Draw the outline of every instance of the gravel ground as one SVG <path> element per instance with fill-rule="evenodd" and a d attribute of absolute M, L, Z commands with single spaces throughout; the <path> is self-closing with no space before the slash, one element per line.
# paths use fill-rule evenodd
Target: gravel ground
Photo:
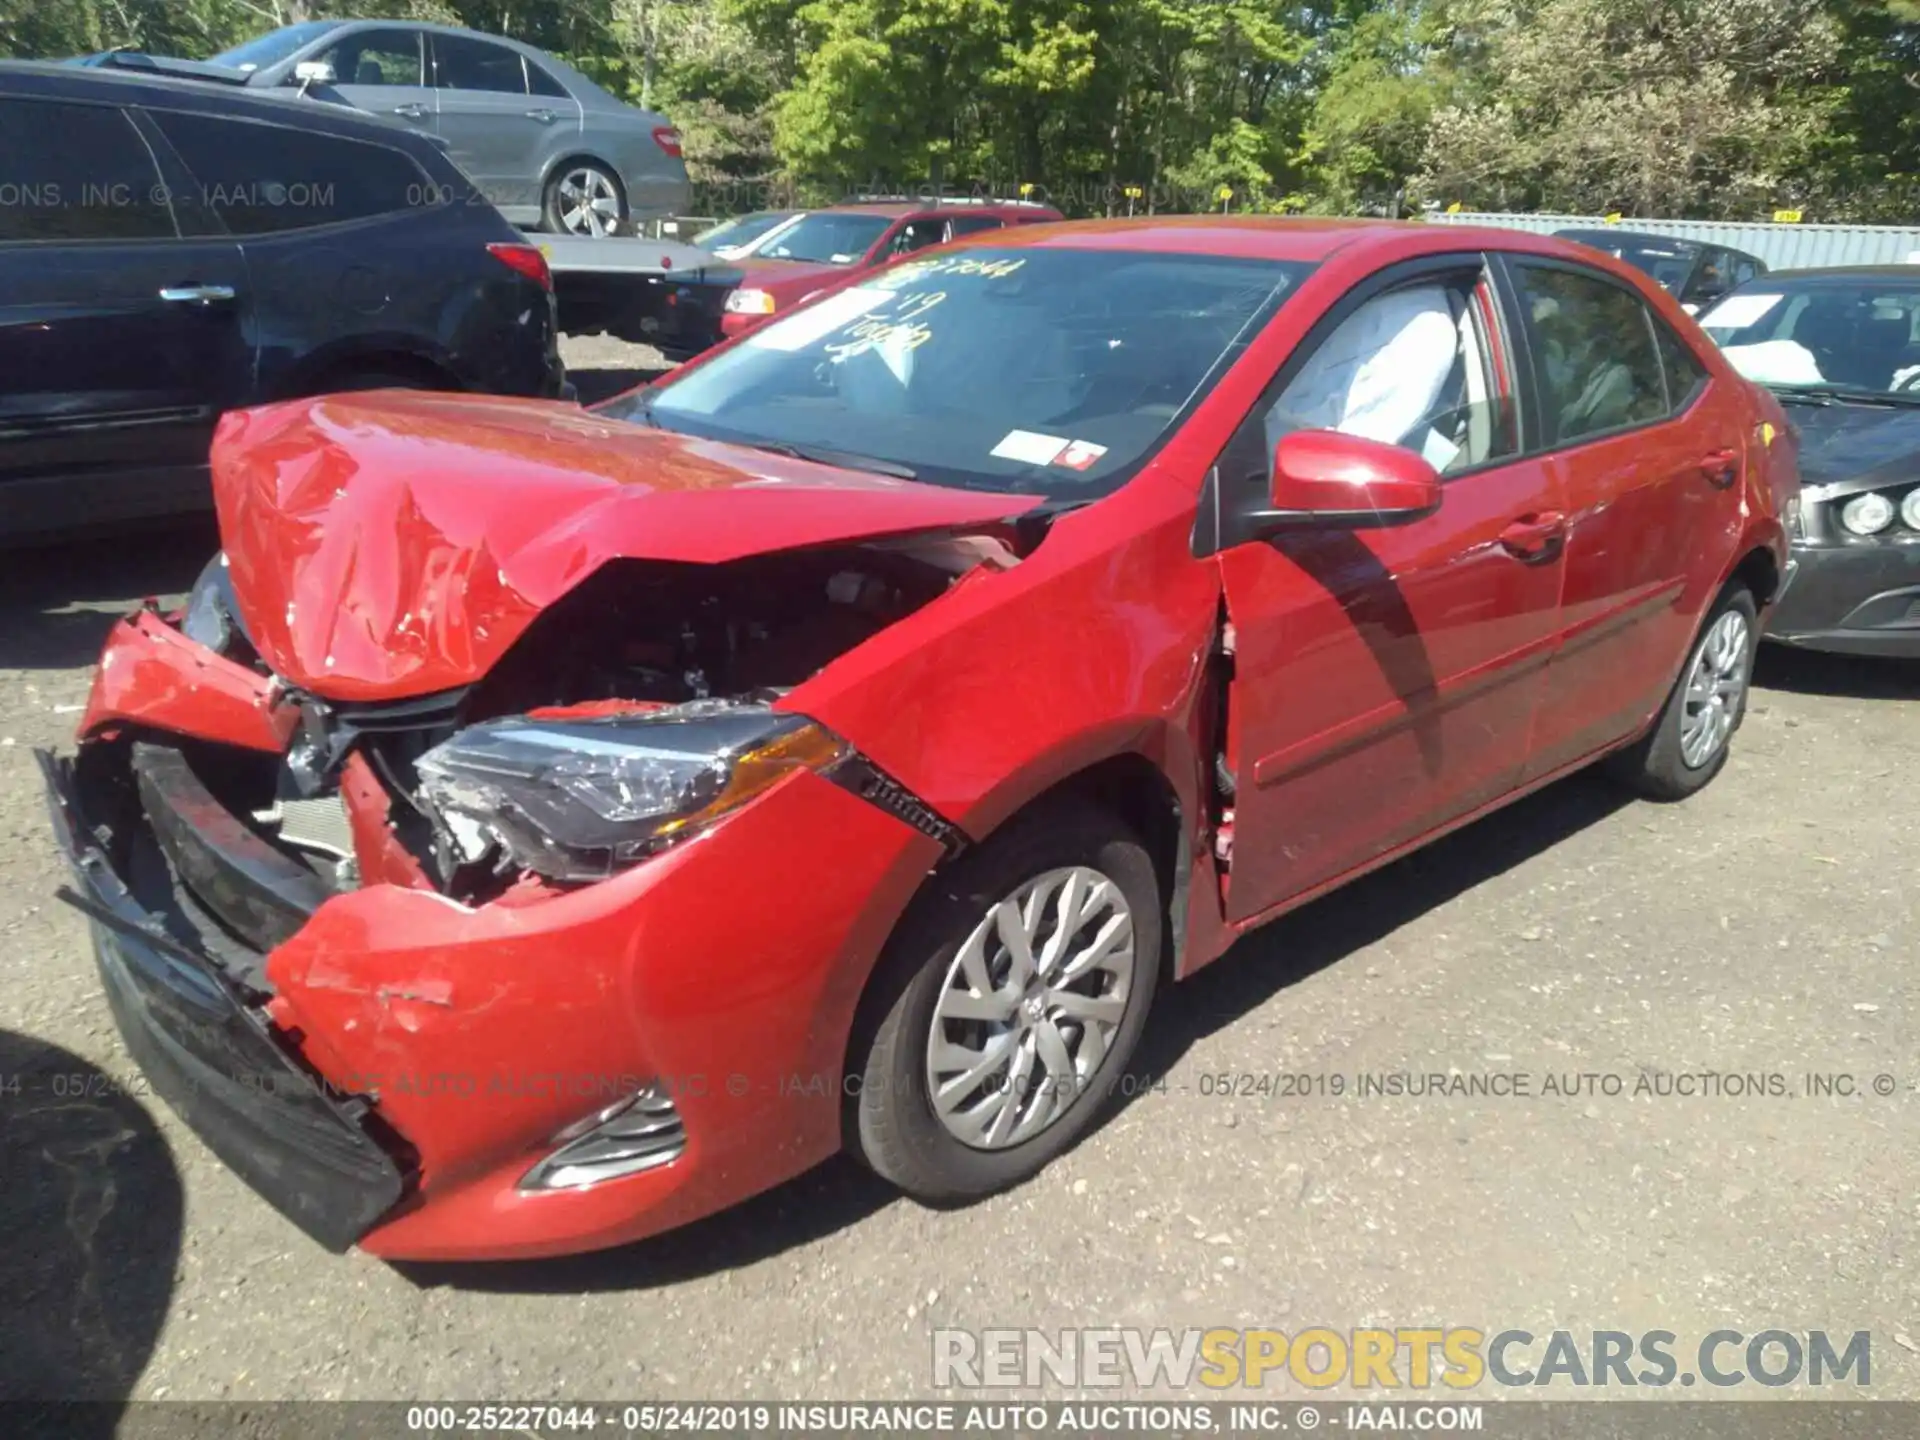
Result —
<path fill-rule="evenodd" d="M 82 921 L 62 904 L 31 746 L 67 743 L 104 625 L 145 595 L 181 593 L 214 543 L 206 526 L 9 557 L 0 577 L 0 1165 L 0 1291 L 16 1297 L 0 1324 L 0 1392 L 147 1398 L 865 1398 L 928 1393 L 932 1327 L 1421 1325 L 1677 1331 L 1683 1348 L 1714 1328 L 1872 1331 L 1874 1397 L 1919 1399 L 1919 1052 L 1910 778 L 1920 769 L 1920 671 L 1771 653 L 1732 763 L 1713 787 L 1680 807 L 1627 802 L 1596 779 L 1567 781 L 1278 924 L 1163 1001 L 1142 1064 L 1166 1086 L 1139 1096 L 1075 1151 L 1024 1188 L 962 1212 L 936 1213 L 897 1198 L 848 1163 L 834 1163 L 735 1211 L 650 1244 L 557 1263 L 403 1269 L 320 1251 L 249 1192 L 136 1079 L 92 974 Z M 1790 1098 L 1640 1098 L 1585 1092 L 1582 1077 L 1642 1072 L 1779 1072 Z M 1532 1098 L 1356 1098 L 1362 1072 L 1525 1072 Z M 569 348 L 584 388 L 617 389 L 655 369 L 645 351 L 589 341 Z M 1282 1073 L 1345 1079 L 1345 1096 L 1211 1095 L 1212 1077 Z M 1852 1098 L 1804 1098 L 1807 1075 L 1854 1076 Z M 1584 1093 L 1541 1096 L 1550 1074 Z"/>

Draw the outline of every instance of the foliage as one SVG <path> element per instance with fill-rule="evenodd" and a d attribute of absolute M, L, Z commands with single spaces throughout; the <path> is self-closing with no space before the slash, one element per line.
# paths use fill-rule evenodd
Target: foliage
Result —
<path fill-rule="evenodd" d="M 616 93 L 669 114 L 684 133 L 690 170 L 708 214 L 855 191 L 1015 193 L 1023 184 L 1075 214 L 1163 208 L 1393 213 L 1419 203 L 1752 218 L 1789 205 L 1816 219 L 1909 219 L 1920 206 L 1920 0 L 0 0 L 0 54 L 61 57 L 116 46 L 203 57 L 280 23 L 336 15 L 417 16 L 508 34 L 563 55 Z"/>

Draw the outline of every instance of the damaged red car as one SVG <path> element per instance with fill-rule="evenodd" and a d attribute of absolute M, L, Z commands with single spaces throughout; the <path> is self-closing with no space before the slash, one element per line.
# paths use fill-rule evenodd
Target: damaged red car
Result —
<path fill-rule="evenodd" d="M 951 1202 L 1020 1182 L 1085 1133 L 1119 1086 L 1158 991 L 1214 960 L 1249 928 L 1597 759 L 1650 795 L 1679 798 L 1712 779 L 1741 720 L 1759 615 L 1777 591 L 1797 484 L 1792 437 L 1773 400 L 1740 380 L 1668 295 L 1605 256 L 1546 238 L 1452 228 L 1214 218 L 1096 222 L 999 232 L 859 277 L 663 380 L 590 411 L 561 403 L 388 392 L 286 402 L 226 418 L 211 456 L 225 550 L 178 614 L 144 610 L 112 628 L 73 756 L 43 756 L 55 824 L 124 1040 L 157 1089 L 237 1172 L 319 1242 L 405 1258 L 537 1256 L 620 1244 L 704 1216 L 847 1150 L 914 1197 Z"/>

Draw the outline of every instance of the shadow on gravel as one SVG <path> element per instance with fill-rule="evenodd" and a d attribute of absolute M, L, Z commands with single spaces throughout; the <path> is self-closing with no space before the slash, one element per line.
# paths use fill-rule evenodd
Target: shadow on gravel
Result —
<path fill-rule="evenodd" d="M 0 669 L 61 669 L 90 664 L 97 656 L 109 625 L 149 596 L 178 595 L 188 590 L 220 542 L 211 516 L 156 522 L 141 529 L 33 548 L 0 551 Z"/>
<path fill-rule="evenodd" d="M 1190 1047 L 1286 989 L 1387 936 L 1431 910 L 1547 850 L 1635 801 L 1628 790 L 1589 770 L 1557 783 L 1247 935 L 1216 963 L 1161 995 L 1132 1065 L 1135 1075 L 1156 1080 L 1169 1072 Z"/>
<path fill-rule="evenodd" d="M 1759 648 L 1753 682 L 1760 688 L 1812 695 L 1874 699 L 1920 699 L 1920 660 L 1860 657 L 1796 649 L 1768 643 Z"/>
<path fill-rule="evenodd" d="M 1161 1077 L 1197 1042 L 1291 986 L 1632 803 L 1629 792 L 1589 773 L 1570 778 L 1296 912 L 1242 941 L 1218 963 L 1160 996 L 1132 1068 L 1136 1075 Z M 416 1284 L 518 1294 L 638 1290 L 678 1283 L 764 1259 L 852 1225 L 900 1198 L 896 1191 L 850 1160 L 836 1159 L 747 1203 L 664 1236 L 614 1250 L 556 1260 L 481 1264 L 396 1264 L 395 1269 Z M 1110 1110 L 1103 1125 L 1125 1106 Z"/>
<path fill-rule="evenodd" d="M 144 1370 L 166 1317 L 182 1235 L 183 1190 L 172 1156 L 147 1110 L 104 1072 L 75 1054 L 32 1037 L 0 1029 L 0 1264 L 0 1292 L 10 1296 L 0 1328 L 0 1396 L 10 1400 L 115 1402 L 65 1414 L 65 1433 L 112 1435 L 123 1402 Z"/>

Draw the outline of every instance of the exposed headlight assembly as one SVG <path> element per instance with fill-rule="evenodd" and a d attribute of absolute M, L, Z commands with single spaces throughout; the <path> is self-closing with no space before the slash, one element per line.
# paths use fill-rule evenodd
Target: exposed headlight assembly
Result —
<path fill-rule="evenodd" d="M 1859 537 L 1872 536 L 1884 530 L 1892 523 L 1895 512 L 1892 502 L 1885 496 L 1877 492 L 1867 492 L 1849 499 L 1841 509 L 1841 522 L 1847 531 Z"/>
<path fill-rule="evenodd" d="M 227 558 L 223 552 L 214 557 L 204 568 L 189 595 L 180 626 L 183 635 L 217 653 L 224 653 L 231 642 L 237 626 L 234 616 L 235 609 Z"/>
<path fill-rule="evenodd" d="M 465 861 L 477 861 L 498 846 L 510 862 L 556 880 L 585 881 L 603 878 L 666 843 L 716 821 L 798 769 L 828 770 L 853 753 L 845 742 L 806 718 L 776 713 L 765 705 L 703 700 L 640 714 L 573 720 L 508 717 L 471 726 L 419 758 L 420 799 L 440 820 Z"/>
<path fill-rule="evenodd" d="M 1920 487 L 1916 487 L 1905 496 L 1900 508 L 1901 517 L 1906 526 L 1916 531 L 1920 531 Z"/>

